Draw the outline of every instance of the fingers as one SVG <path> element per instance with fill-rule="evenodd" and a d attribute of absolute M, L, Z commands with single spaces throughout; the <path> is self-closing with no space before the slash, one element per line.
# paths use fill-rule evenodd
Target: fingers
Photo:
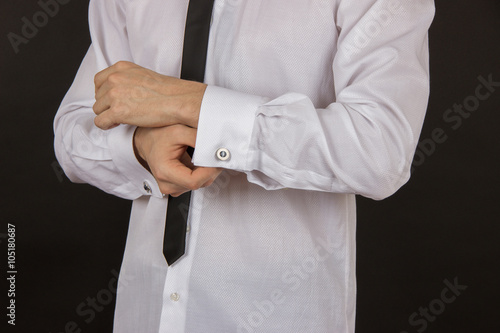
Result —
<path fill-rule="evenodd" d="M 165 195 L 170 195 L 174 197 L 177 197 L 189 191 L 191 191 L 190 190 L 171 183 L 162 183 L 164 184 L 160 184 L 160 188 L 161 192 Z"/>
<path fill-rule="evenodd" d="M 140 117 L 136 117 L 135 110 L 136 104 L 131 97 L 131 93 L 125 86 L 118 89 L 110 89 L 106 91 L 104 90 L 109 86 L 106 82 L 101 88 L 98 94 L 101 97 L 96 97 L 96 101 L 93 106 L 93 111 L 97 116 L 94 121 L 95 125 L 104 130 L 108 129 L 117 124 L 132 124 L 138 126 L 149 126 L 147 116 Z M 154 120 L 156 118 L 152 117 L 150 118 Z"/>
<path fill-rule="evenodd" d="M 192 163 L 192 159 L 186 151 L 179 160 L 185 165 L 192 170 L 195 168 L 194 164 Z"/>
<path fill-rule="evenodd" d="M 121 61 L 96 74 L 94 78 L 95 88 L 95 102 L 93 109 L 98 118 L 94 121 L 97 126 L 105 130 L 117 124 L 127 124 L 145 127 L 160 127 L 180 123 L 197 128 L 201 104 L 207 84 L 184 80 L 163 75 L 130 62 Z"/>
<path fill-rule="evenodd" d="M 125 61 L 120 61 L 96 74 L 94 78 L 95 90 L 95 97 L 96 101 L 93 107 L 93 111 L 97 116 L 94 121 L 96 126 L 104 130 L 112 128 L 123 122 L 118 119 L 115 119 L 120 110 L 117 110 L 116 102 L 123 99 L 124 92 L 116 89 L 112 90 L 112 87 L 123 81 L 123 76 L 118 72 L 123 72 L 133 68 L 138 68 L 139 66 L 133 63 Z M 111 110 L 112 106 L 114 112 L 105 112 Z"/>
<path fill-rule="evenodd" d="M 141 67 L 131 62 L 125 61 L 119 61 L 113 65 L 97 73 L 94 78 L 95 90 L 96 95 L 98 91 L 101 87 L 108 79 L 111 74 L 130 69 L 139 67 Z"/>
<path fill-rule="evenodd" d="M 96 95 L 103 85 L 107 81 L 109 77 L 112 73 L 116 73 L 118 71 L 117 66 L 113 65 L 97 73 L 94 78 L 95 91 Z"/>
<path fill-rule="evenodd" d="M 114 115 L 112 112 L 105 112 L 110 110 L 112 105 L 112 96 L 110 96 L 110 85 L 107 80 L 110 74 L 116 73 L 116 69 L 112 66 L 98 73 L 95 77 L 96 93 L 95 97 L 96 101 L 93 106 L 93 111 L 97 116 L 94 120 L 95 125 L 100 128 L 104 130 L 110 129 L 118 125 L 120 122 L 113 119 Z"/>
<path fill-rule="evenodd" d="M 175 185 L 171 183 L 167 183 L 169 184 L 165 184 L 165 190 L 167 190 L 166 186 L 173 186 L 172 187 L 171 191 L 169 187 L 168 192 L 164 192 L 165 194 L 169 194 L 174 197 L 180 196 L 182 194 L 189 191 L 189 189 L 183 188 L 182 188 L 178 186 L 176 187 L 180 190 L 177 192 L 175 190 Z M 186 151 L 180 159 L 181 163 L 187 166 L 190 170 L 198 169 L 198 167 L 195 167 L 191 160 L 191 158 Z M 216 171 L 210 178 L 210 179 L 201 185 L 200 188 L 206 187 L 211 185 L 217 177 L 220 172 L 221 171 L 213 170 Z"/>
<path fill-rule="evenodd" d="M 134 74 L 112 73 L 109 80 L 103 83 L 97 91 L 95 97 L 96 100 L 93 106 L 93 110 L 96 115 L 95 124 L 102 129 L 105 130 L 116 124 L 127 124 L 144 127 L 159 127 L 171 125 L 177 122 L 176 118 L 172 116 L 172 109 L 176 107 L 176 103 L 171 103 L 167 106 L 165 101 L 176 101 L 176 99 L 162 95 L 156 91 L 149 89 L 146 85 L 141 83 L 143 77 Z M 110 81 L 113 76 L 117 78 Z"/>
<path fill-rule="evenodd" d="M 160 187 L 161 192 L 165 194 L 178 195 L 190 190 L 196 190 L 202 187 L 209 186 L 215 180 L 222 170 L 218 168 L 197 167 L 191 162 L 191 158 L 186 151 L 187 146 L 195 147 L 197 130 L 193 128 L 183 125 L 173 125 L 160 128 L 148 128 L 143 130 L 147 133 L 146 139 L 148 138 L 142 146 L 149 147 L 144 157 Z"/>
<path fill-rule="evenodd" d="M 170 196 L 174 197 L 178 197 L 183 194 L 187 192 L 189 192 L 189 190 L 185 190 L 185 191 L 173 193 L 170 194 Z"/>
<path fill-rule="evenodd" d="M 175 144 L 193 147 L 194 148 L 196 143 L 197 129 L 193 128 L 184 125 L 180 125 L 176 124 L 178 125 L 173 125 L 169 127 L 172 133 L 168 135 L 175 140 Z"/>
<path fill-rule="evenodd" d="M 104 114 L 103 114 L 94 118 L 94 124 L 99 128 L 103 130 L 108 130 L 118 126 L 120 124 L 116 122 L 114 122 L 106 113 Z"/>
<path fill-rule="evenodd" d="M 179 160 L 170 161 L 170 163 L 159 166 L 159 169 L 155 168 L 153 173 L 159 184 L 161 192 L 167 194 L 177 193 L 180 194 L 186 191 L 194 190 L 211 185 L 223 169 L 218 168 L 200 167 L 192 166 L 195 168 L 193 169 L 189 167 L 180 160 L 182 160 L 190 159 L 186 153 L 187 158 L 184 156 Z M 176 189 L 171 186 L 177 186 L 177 189 Z M 193 164 L 189 161 L 191 166 Z"/>
<path fill-rule="evenodd" d="M 214 180 L 215 181 L 222 171 L 222 169 L 220 168 L 212 168 L 214 169 L 212 173 L 212 178 L 208 181 L 204 183 L 201 187 L 207 187 L 213 184 Z"/>
<path fill-rule="evenodd" d="M 201 167 L 194 171 L 199 171 L 203 170 L 203 174 L 200 173 L 196 175 L 193 175 L 191 179 L 184 179 L 185 187 L 181 184 L 176 184 L 171 182 L 159 181 L 160 190 L 163 194 L 170 195 L 176 197 L 186 192 L 200 189 L 201 188 L 209 186 L 213 183 L 222 170 L 215 168 L 209 168 Z M 171 181 L 179 181 L 174 177 Z"/>
<path fill-rule="evenodd" d="M 96 101 L 98 101 L 104 97 L 105 97 L 111 88 L 110 82 L 106 81 L 101 85 L 100 85 L 99 89 L 96 89 L 95 96 Z"/>
<path fill-rule="evenodd" d="M 102 95 L 98 97 L 96 94 L 96 101 L 93 106 L 93 110 L 96 115 L 99 115 L 110 108 L 111 106 L 111 101 L 107 94 L 100 94 Z M 101 88 L 100 92 L 103 90 Z"/>
<path fill-rule="evenodd" d="M 195 170 L 192 170 L 177 160 L 177 163 L 170 163 L 166 172 L 166 180 L 171 183 L 173 183 L 189 190 L 197 190 L 204 184 L 211 179 L 212 175 L 204 168 L 199 168 Z"/>
<path fill-rule="evenodd" d="M 120 124 L 116 122 L 111 119 L 111 113 L 102 113 L 94 118 L 94 124 L 101 129 L 106 130 L 111 128 L 115 125 L 116 125 Z"/>

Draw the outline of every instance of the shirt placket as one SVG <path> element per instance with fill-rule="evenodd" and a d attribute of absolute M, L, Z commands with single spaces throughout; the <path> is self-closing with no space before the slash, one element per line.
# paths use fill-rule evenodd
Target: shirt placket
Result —
<path fill-rule="evenodd" d="M 189 289 L 190 275 L 194 257 L 199 227 L 200 217 L 200 213 L 203 202 L 203 194 L 204 190 L 200 189 L 192 192 L 191 204 L 190 207 L 186 235 L 186 251 L 184 255 L 172 265 L 168 267 L 168 270 L 166 275 L 163 293 L 163 305 L 159 332 L 183 333 L 187 317 L 187 308 L 189 296 Z"/>

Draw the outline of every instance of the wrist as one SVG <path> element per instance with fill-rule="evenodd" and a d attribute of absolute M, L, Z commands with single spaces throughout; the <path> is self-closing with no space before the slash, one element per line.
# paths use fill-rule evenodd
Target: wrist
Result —
<path fill-rule="evenodd" d="M 133 148 L 135 156 L 138 161 L 143 167 L 149 171 L 150 171 L 150 169 L 145 157 L 143 146 L 144 139 L 143 138 L 144 136 L 143 129 L 139 127 L 137 127 L 134 132 L 133 137 Z"/>
<path fill-rule="evenodd" d="M 207 84 L 192 81 L 188 81 L 193 87 L 190 93 L 186 96 L 181 96 L 185 99 L 181 105 L 177 112 L 177 118 L 179 123 L 193 128 L 197 128 L 198 124 L 201 106 L 205 91 L 207 87 Z"/>

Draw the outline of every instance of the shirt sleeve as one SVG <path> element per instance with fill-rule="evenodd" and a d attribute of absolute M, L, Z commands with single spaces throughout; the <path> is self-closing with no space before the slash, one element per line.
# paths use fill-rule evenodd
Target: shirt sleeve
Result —
<path fill-rule="evenodd" d="M 91 0 L 89 10 L 89 21 L 92 43 L 80 67 L 72 85 L 62 102 L 55 118 L 54 125 L 55 138 L 54 142 L 56 156 L 64 171 L 71 181 L 79 183 L 88 183 L 97 187 L 108 193 L 127 199 L 134 199 L 144 195 L 162 196 L 157 183 L 154 178 L 137 160 L 134 153 L 132 140 L 135 127 L 128 125 L 121 125 L 113 129 L 104 131 L 96 127 L 93 122 L 95 115 L 92 109 L 95 99 L 94 77 L 96 73 L 108 67 L 121 60 L 133 61 L 128 43 L 125 22 L 125 15 L 120 1 L 100 0 Z"/>
<path fill-rule="evenodd" d="M 429 92 L 428 29 L 434 16 L 434 4 L 432 0 L 403 1 L 399 0 L 363 0 L 358 2 L 340 1 L 335 15 L 338 31 L 337 50 L 331 68 L 335 83 L 335 100 L 325 108 L 317 108 L 307 95 L 291 92 L 278 97 L 266 98 L 242 93 L 219 87 L 209 86 L 206 91 L 201 110 L 193 163 L 199 166 L 220 167 L 245 172 L 249 181 L 270 190 L 287 188 L 343 193 L 353 193 L 376 199 L 382 199 L 391 195 L 409 179 L 411 163 L 418 140 L 427 107 Z M 221 148 L 227 153 L 219 154 Z"/>

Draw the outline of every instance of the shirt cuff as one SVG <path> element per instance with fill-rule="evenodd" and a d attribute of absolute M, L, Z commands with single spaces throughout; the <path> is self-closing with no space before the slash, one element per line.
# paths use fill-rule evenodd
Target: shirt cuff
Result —
<path fill-rule="evenodd" d="M 269 100 L 264 97 L 243 93 L 220 87 L 209 85 L 205 92 L 201 106 L 197 132 L 196 145 L 193 157 L 193 162 L 196 166 L 217 167 L 241 171 L 248 171 L 247 158 L 257 110 L 262 105 Z"/>
<path fill-rule="evenodd" d="M 138 197 L 142 195 L 151 195 L 160 198 L 163 196 L 155 179 L 151 173 L 143 167 L 137 159 L 134 152 L 133 145 L 133 137 L 136 127 L 137 126 L 126 125 L 122 124 L 110 131 L 108 138 L 108 143 L 111 149 L 113 161 L 121 174 L 137 189 Z"/>

